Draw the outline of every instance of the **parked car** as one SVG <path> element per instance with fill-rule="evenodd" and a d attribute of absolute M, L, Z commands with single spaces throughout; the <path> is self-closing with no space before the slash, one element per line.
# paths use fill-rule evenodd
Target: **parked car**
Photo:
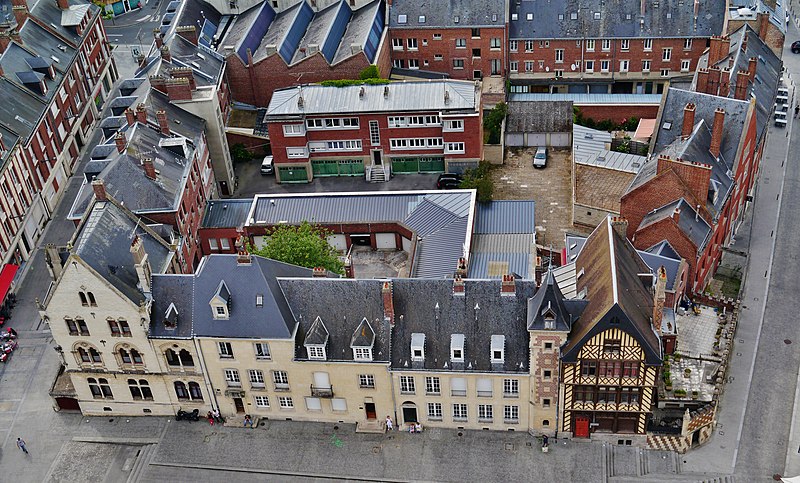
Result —
<path fill-rule="evenodd" d="M 538 147 L 535 154 L 533 158 L 533 168 L 545 168 L 547 163 L 547 151 L 546 147 Z"/>
<path fill-rule="evenodd" d="M 800 40 L 796 41 L 791 44 L 791 52 L 796 54 L 799 53 L 800 53 Z"/>
<path fill-rule="evenodd" d="M 166 12 L 169 13 L 175 13 L 180 5 L 180 1 L 176 0 L 174 0 L 168 4 Z"/>
<path fill-rule="evenodd" d="M 453 173 L 443 173 L 438 177 L 437 184 L 437 189 L 458 189 L 463 179 L 461 175 Z"/>
<path fill-rule="evenodd" d="M 272 155 L 267 155 L 263 160 L 260 169 L 261 175 L 266 175 L 274 173 L 274 164 Z"/>

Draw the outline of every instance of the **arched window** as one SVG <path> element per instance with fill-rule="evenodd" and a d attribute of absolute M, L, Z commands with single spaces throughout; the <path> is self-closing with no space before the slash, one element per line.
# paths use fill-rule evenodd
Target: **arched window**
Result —
<path fill-rule="evenodd" d="M 89 305 L 95 307 L 97 306 L 95 298 L 92 292 L 87 292 L 88 297 Z"/>
<path fill-rule="evenodd" d="M 176 395 L 178 399 L 188 399 L 189 395 L 186 389 L 186 385 L 182 382 L 177 380 L 174 384 Z"/>
<path fill-rule="evenodd" d="M 102 363 L 102 360 L 100 354 L 96 349 L 92 348 L 90 348 L 88 352 L 91 359 L 91 362 L 96 363 Z"/>
<path fill-rule="evenodd" d="M 165 355 L 166 359 L 168 365 L 176 368 L 187 367 L 194 367 L 193 357 L 189 351 L 185 349 L 181 349 L 177 352 L 171 348 L 170 348 L 165 351 Z"/>
<path fill-rule="evenodd" d="M 166 360 L 168 365 L 173 366 L 180 366 L 181 364 L 178 354 L 176 354 L 174 350 L 168 348 L 165 352 Z"/>
<path fill-rule="evenodd" d="M 130 353 L 134 364 L 139 364 L 139 365 L 143 364 L 143 360 L 141 354 L 135 349 L 131 349 Z"/>
<path fill-rule="evenodd" d="M 91 361 L 90 357 L 87 351 L 83 348 L 78 348 L 77 352 L 78 352 L 81 362 L 90 363 Z"/>
<path fill-rule="evenodd" d="M 89 305 L 87 299 L 86 294 L 83 292 L 79 292 L 79 296 L 81 303 L 82 306 L 87 306 Z"/>
<path fill-rule="evenodd" d="M 198 400 L 202 401 L 203 399 L 202 393 L 199 384 L 195 382 L 189 382 L 188 386 L 191 399 L 194 400 Z"/>
<path fill-rule="evenodd" d="M 99 382 L 99 387 L 104 398 L 113 398 L 113 394 L 112 393 L 107 379 L 103 378 L 101 378 L 97 381 Z"/>
<path fill-rule="evenodd" d="M 153 399 L 152 393 L 147 380 L 142 380 L 128 379 L 128 384 L 133 400 L 149 399 Z"/>
<path fill-rule="evenodd" d="M 92 378 L 88 378 L 87 381 L 88 384 L 93 397 L 96 398 L 100 398 L 102 397 L 102 393 L 96 379 Z M 83 349 L 79 349 L 79 353 L 81 350 Z"/>
<path fill-rule="evenodd" d="M 180 359 L 181 365 L 189 367 L 193 367 L 194 365 L 192 355 L 185 349 L 181 349 L 179 353 L 179 357 Z"/>
<path fill-rule="evenodd" d="M 122 363 L 127 364 L 131 364 L 131 358 L 129 352 L 126 350 L 121 348 L 119 351 L 120 356 Z"/>

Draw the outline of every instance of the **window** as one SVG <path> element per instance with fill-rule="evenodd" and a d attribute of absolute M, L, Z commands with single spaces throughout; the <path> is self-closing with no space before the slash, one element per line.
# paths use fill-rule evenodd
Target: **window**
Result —
<path fill-rule="evenodd" d="M 174 386 L 177 398 L 180 399 L 189 399 L 189 397 L 188 392 L 184 383 L 180 381 L 175 381 Z"/>
<path fill-rule="evenodd" d="M 511 40 L 509 43 L 509 48 L 510 52 L 517 52 L 518 50 L 518 41 L 516 40 Z"/>
<path fill-rule="evenodd" d="M 264 373 L 260 370 L 251 369 L 248 371 L 251 387 L 263 388 L 265 385 L 263 374 Z"/>
<path fill-rule="evenodd" d="M 473 48 L 472 51 L 472 57 L 475 58 L 480 58 L 481 56 L 481 49 L 477 48 Z"/>
<path fill-rule="evenodd" d="M 380 144 L 380 134 L 378 121 L 374 120 L 370 120 L 369 123 L 370 143 L 374 146 Z"/>
<path fill-rule="evenodd" d="M 477 397 L 492 397 L 493 393 L 493 388 L 492 379 L 486 378 L 479 378 L 476 383 L 477 393 Z"/>
<path fill-rule="evenodd" d="M 119 353 L 120 357 L 123 364 L 136 364 L 140 365 L 144 363 L 141 355 L 136 349 L 131 349 L 129 353 L 125 348 L 120 348 Z"/>
<path fill-rule="evenodd" d="M 542 421 L 542 426 L 545 427 L 549 427 L 550 423 L 549 420 L 545 419 L 543 420 Z"/>
<path fill-rule="evenodd" d="M 440 377 L 426 377 L 426 394 L 431 395 L 437 395 L 441 394 L 440 385 Z"/>
<path fill-rule="evenodd" d="M 610 62 L 607 60 L 601 60 L 601 72 L 605 73 L 609 72 L 609 66 Z"/>
<path fill-rule="evenodd" d="M 121 334 L 118 323 L 114 320 L 108 320 L 109 327 L 111 332 L 112 337 L 119 337 Z"/>
<path fill-rule="evenodd" d="M 291 397 L 290 397 L 280 396 L 282 397 L 278 397 L 279 401 L 279 405 L 281 409 L 293 409 L 294 407 L 293 401 Z"/>
<path fill-rule="evenodd" d="M 283 124 L 283 132 L 285 136 L 301 136 L 305 134 L 305 129 L 303 124 Z"/>
<path fill-rule="evenodd" d="M 84 320 L 78 319 L 74 320 L 70 319 L 65 319 L 68 328 L 69 334 L 75 336 L 79 335 L 84 336 L 89 336 L 88 326 L 86 324 Z"/>
<path fill-rule="evenodd" d="M 551 399 L 549 398 L 543 398 L 542 401 L 542 405 L 544 408 L 548 408 L 550 407 Z"/>
<path fill-rule="evenodd" d="M 393 59 L 392 62 L 392 67 L 395 68 L 400 68 L 400 69 L 404 68 L 405 64 L 403 59 Z"/>
<path fill-rule="evenodd" d="M 534 68 L 534 62 L 532 61 L 525 61 L 525 72 L 533 72 Z"/>
<path fill-rule="evenodd" d="M 519 397 L 519 381 L 515 379 L 504 379 L 504 383 L 503 388 L 504 397 Z"/>
<path fill-rule="evenodd" d="M 466 397 L 467 393 L 467 380 L 464 378 L 451 378 L 450 381 L 451 392 L 451 396 L 456 397 Z"/>
<path fill-rule="evenodd" d="M 639 362 L 623 362 L 622 371 L 622 376 L 624 377 L 635 378 L 639 377 Z"/>
<path fill-rule="evenodd" d="M 564 59 L 564 49 L 555 49 L 555 62 L 558 63 L 563 63 Z"/>
<path fill-rule="evenodd" d="M 400 376 L 400 387 L 401 393 L 406 394 L 415 394 L 415 382 L 413 376 Z"/>
<path fill-rule="evenodd" d="M 84 292 L 79 292 L 79 296 L 81 303 L 82 306 L 88 306 L 88 301 L 86 296 Z"/>
<path fill-rule="evenodd" d="M 97 305 L 95 298 L 92 292 L 87 292 L 86 294 L 88 297 L 89 305 L 93 307 L 96 307 Z"/>
<path fill-rule="evenodd" d="M 375 382 L 374 375 L 370 374 L 361 374 L 358 376 L 359 384 L 359 388 L 375 388 Z"/>
<path fill-rule="evenodd" d="M 269 408 L 269 398 L 266 396 L 254 396 L 253 399 L 256 406 L 256 407 L 263 408 Z"/>
<path fill-rule="evenodd" d="M 450 142 L 445 144 L 445 153 L 454 154 L 463 154 L 465 151 L 465 142 Z"/>
<path fill-rule="evenodd" d="M 354 358 L 356 360 L 372 361 L 372 349 L 368 347 L 357 347 L 353 348 Z"/>
<path fill-rule="evenodd" d="M 594 402 L 594 390 L 593 386 L 575 386 L 574 390 L 575 398 L 575 402 Z"/>
<path fill-rule="evenodd" d="M 219 241 L 220 241 L 220 245 L 222 250 L 230 250 L 230 248 L 231 248 L 229 239 L 225 238 L 220 238 Z"/>
<path fill-rule="evenodd" d="M 227 342 L 218 342 L 218 350 L 220 358 L 233 358 L 233 352 L 232 348 L 231 343 Z M 217 307 L 218 310 L 223 307 Z M 223 310 L 224 312 L 224 307 Z"/>
<path fill-rule="evenodd" d="M 438 421 L 442 420 L 442 404 L 438 402 L 428 402 L 427 405 L 427 412 L 429 420 L 434 420 Z"/>
<path fill-rule="evenodd" d="M 256 359 L 261 360 L 267 360 L 271 359 L 271 357 L 268 343 L 264 342 L 257 342 L 259 343 L 254 343 L 254 347 Z"/>
<path fill-rule="evenodd" d="M 690 70 L 691 60 L 689 59 L 682 59 L 681 62 L 680 68 L 681 72 L 687 72 Z"/>
<path fill-rule="evenodd" d="M 609 403 L 616 403 L 616 390 L 612 387 L 600 386 L 597 393 L 598 395 L 597 400 L 598 404 Z"/>
<path fill-rule="evenodd" d="M 643 42 L 643 50 L 646 51 L 652 51 L 652 44 L 653 40 L 651 39 L 644 39 Z"/>
<path fill-rule="evenodd" d="M 92 378 L 88 378 L 87 381 L 90 390 L 94 398 L 102 398 L 113 399 L 113 395 L 109 385 L 107 379 L 103 378 L 98 379 Z"/>
<path fill-rule="evenodd" d="M 218 243 L 216 238 L 209 238 L 208 243 L 209 241 L 209 246 L 211 250 L 215 251 L 219 249 Z"/>
<path fill-rule="evenodd" d="M 226 314 L 226 310 L 225 307 L 219 306 L 217 307 L 216 308 L 216 314 L 219 315 L 223 316 Z"/>
<path fill-rule="evenodd" d="M 545 342 L 544 345 L 544 349 L 552 349 L 553 347 L 553 346 L 552 342 Z"/>
<path fill-rule="evenodd" d="M 441 40 L 442 38 L 442 34 L 438 33 L 434 33 L 432 36 L 432 39 L 435 40 Z"/>
<path fill-rule="evenodd" d="M 621 60 L 620 62 L 620 66 L 619 68 L 620 72 L 628 72 L 629 68 L 629 60 Z"/>
<path fill-rule="evenodd" d="M 131 395 L 134 400 L 152 400 L 153 396 L 151 390 L 149 386 L 148 381 L 142 380 L 128 379 L 128 384 Z"/>
<path fill-rule="evenodd" d="M 513 424 L 518 423 L 519 419 L 519 406 L 513 405 L 504 405 L 504 422 Z"/>
<path fill-rule="evenodd" d="M 335 398 L 331 399 L 331 405 L 332 411 L 338 411 L 340 412 L 347 411 L 347 406 L 346 399 L 342 398 Z"/>
<path fill-rule="evenodd" d="M 464 124 L 463 120 L 458 119 L 456 120 L 445 120 L 443 124 L 443 132 L 463 132 L 464 128 Z"/>
<path fill-rule="evenodd" d="M 589 52 L 593 52 L 595 49 L 595 40 L 593 39 L 587 39 L 586 42 L 586 51 Z"/>
<path fill-rule="evenodd" d="M 308 346 L 306 347 L 309 359 L 322 360 L 326 358 L 325 352 L 325 348 L 322 346 Z"/>
<path fill-rule="evenodd" d="M 493 405 L 486 405 L 482 404 L 478 406 L 478 418 L 480 422 L 491 422 L 493 418 Z"/>
<path fill-rule="evenodd" d="M 491 363 L 500 363 L 504 362 L 504 357 L 505 335 L 491 335 Z"/>
<path fill-rule="evenodd" d="M 639 400 L 639 388 L 623 387 L 620 391 L 620 404 L 638 404 Z"/>
<path fill-rule="evenodd" d="M 434 54 L 434 61 L 442 61 L 443 59 L 443 55 L 441 54 Z"/>
<path fill-rule="evenodd" d="M 501 39 L 499 38 L 491 38 L 490 43 L 490 48 L 493 49 L 500 49 L 501 45 Z"/>
<path fill-rule="evenodd" d="M 455 44 L 456 48 L 466 48 L 466 39 L 462 38 L 457 38 L 459 39 L 455 39 Z"/>
<path fill-rule="evenodd" d="M 671 54 L 672 48 L 663 48 L 662 53 L 662 61 L 670 61 L 671 59 Z"/>
<path fill-rule="evenodd" d="M 597 361 L 581 361 L 580 365 L 581 367 L 581 376 L 597 376 Z"/>
<path fill-rule="evenodd" d="M 620 50 L 624 51 L 628 51 L 630 47 L 630 40 L 628 39 L 621 39 L 620 42 Z"/>
<path fill-rule="evenodd" d="M 101 357 L 98 351 L 93 348 L 89 348 L 88 351 L 83 348 L 79 348 L 78 353 L 82 362 L 89 363 L 102 363 Z"/>
<path fill-rule="evenodd" d="M 241 387 L 241 382 L 238 370 L 234 369 L 225 369 L 224 372 L 227 385 L 231 387 Z"/>
<path fill-rule="evenodd" d="M 289 390 L 289 386 L 288 375 L 285 371 L 272 371 L 273 382 L 276 390 Z"/>
<path fill-rule="evenodd" d="M 408 38 L 407 41 L 407 46 L 409 50 L 417 50 L 418 48 L 418 42 L 417 38 Z"/>
<path fill-rule="evenodd" d="M 468 417 L 467 404 L 461 403 L 453 404 L 453 419 L 456 421 L 466 421 Z"/>
<path fill-rule="evenodd" d="M 684 39 L 684 45 L 683 49 L 686 50 L 691 50 L 692 48 L 692 39 L 690 38 L 686 38 L 688 39 Z"/>
<path fill-rule="evenodd" d="M 552 376 L 551 370 L 544 370 L 543 373 L 543 377 L 545 380 L 549 380 Z"/>
<path fill-rule="evenodd" d="M 403 39 L 401 38 L 393 38 L 392 41 L 392 46 L 393 50 L 403 50 L 404 46 Z"/>
<path fill-rule="evenodd" d="M 453 61 L 453 65 L 454 69 L 463 69 L 464 67 L 464 59 L 454 59 Z"/>
<path fill-rule="evenodd" d="M 518 72 L 518 61 L 511 61 L 510 64 L 510 71 L 513 72 Z"/>
<path fill-rule="evenodd" d="M 594 71 L 594 61 L 592 60 L 586 60 L 585 63 L 585 72 L 589 73 L 593 73 Z"/>
<path fill-rule="evenodd" d="M 599 366 L 598 375 L 601 377 L 618 377 L 621 375 L 622 367 L 622 361 L 600 361 Z"/>
<path fill-rule="evenodd" d="M 306 397 L 305 400 L 307 409 L 310 411 L 320 411 L 322 410 L 320 398 L 314 397 Z"/>
<path fill-rule="evenodd" d="M 471 31 L 471 37 L 474 38 L 480 38 L 480 29 L 478 28 L 472 28 Z"/>
<path fill-rule="evenodd" d="M 649 60 L 643 60 L 642 63 L 642 72 L 644 73 L 646 73 L 650 72 L 651 66 L 651 61 Z"/>
<path fill-rule="evenodd" d="M 670 73 L 670 70 L 668 69 L 661 69 L 660 72 L 661 77 L 669 77 Z"/>
<path fill-rule="evenodd" d="M 611 40 L 609 39 L 602 39 L 601 42 L 601 47 L 602 51 L 610 51 L 611 47 Z"/>
<path fill-rule="evenodd" d="M 411 69 L 419 69 L 419 60 L 417 59 L 409 59 L 409 63 L 408 68 Z"/>
<path fill-rule="evenodd" d="M 197 400 L 202 401 L 203 399 L 202 392 L 198 383 L 194 382 L 190 382 L 188 383 L 190 398 L 193 400 Z"/>
<path fill-rule="evenodd" d="M 532 40 L 526 40 L 525 43 L 525 52 L 532 52 L 534 47 L 534 41 Z"/>

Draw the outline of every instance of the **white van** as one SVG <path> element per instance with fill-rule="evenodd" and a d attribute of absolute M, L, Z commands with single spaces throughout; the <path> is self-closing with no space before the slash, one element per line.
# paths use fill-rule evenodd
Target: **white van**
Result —
<path fill-rule="evenodd" d="M 261 174 L 264 175 L 272 174 L 274 172 L 273 155 L 267 155 L 263 160 L 260 169 Z"/>

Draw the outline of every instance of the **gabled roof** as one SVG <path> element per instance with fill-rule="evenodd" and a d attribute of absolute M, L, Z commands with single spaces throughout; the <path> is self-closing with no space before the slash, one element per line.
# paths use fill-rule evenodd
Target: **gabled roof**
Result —
<path fill-rule="evenodd" d="M 555 279 L 553 271 L 549 269 L 541 285 L 538 289 L 533 298 L 528 300 L 527 317 L 528 330 L 543 330 L 548 329 L 560 331 L 569 331 L 574 321 L 578 319 L 583 308 L 582 304 L 578 306 L 573 305 L 571 311 L 564 303 L 565 299 Z M 546 323 L 546 319 L 552 318 L 552 326 Z"/>
<path fill-rule="evenodd" d="M 647 364 L 661 364 L 661 350 L 660 341 L 650 324 L 653 307 L 653 291 L 640 280 L 639 275 L 643 273 L 651 274 L 650 270 L 627 239 L 616 231 L 610 215 L 590 235 L 574 264 L 578 274 L 576 288 L 579 295 L 583 293 L 588 302 L 580 318 L 573 324 L 569 339 L 562 351 L 562 360 L 574 362 L 582 346 L 593 336 L 611 327 L 611 319 L 618 319 L 620 324 L 612 326 L 625 331 L 637 340 L 644 350 Z"/>
<path fill-rule="evenodd" d="M 645 229 L 648 226 L 665 219 L 672 218 L 676 210 L 681 210 L 678 219 L 677 226 L 697 248 L 698 252 L 702 251 L 712 230 L 711 227 L 684 198 L 680 199 L 652 211 L 645 215 L 636 231 Z"/>
<path fill-rule="evenodd" d="M 231 294 L 223 278 L 219 283 L 215 292 L 211 299 L 212 302 L 218 303 L 227 304 L 231 298 Z"/>
<path fill-rule="evenodd" d="M 446 0 L 433 3 L 429 0 L 393 0 L 390 7 L 389 24 L 390 28 L 411 28 L 416 29 L 449 27 L 454 28 L 487 27 L 503 28 L 507 17 L 505 0 Z"/>
<path fill-rule="evenodd" d="M 317 316 L 306 334 L 304 341 L 304 346 L 322 345 L 326 344 L 330 335 L 320 316 Z"/>
<path fill-rule="evenodd" d="M 376 336 L 375 332 L 367 319 L 364 318 L 354 332 L 350 342 L 351 347 L 371 347 L 374 345 Z"/>
<path fill-rule="evenodd" d="M 508 116 L 506 120 L 506 133 L 513 133 L 518 132 L 535 133 L 562 132 L 573 132 L 573 103 L 569 101 L 509 101 L 508 106 Z"/>

